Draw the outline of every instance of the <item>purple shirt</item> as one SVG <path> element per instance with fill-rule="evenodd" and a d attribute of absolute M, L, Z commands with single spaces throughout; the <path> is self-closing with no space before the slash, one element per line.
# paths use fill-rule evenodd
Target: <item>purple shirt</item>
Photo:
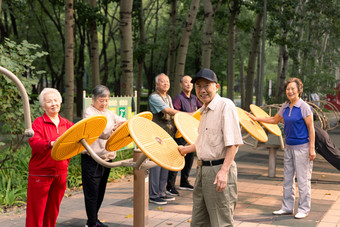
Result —
<path fill-rule="evenodd" d="M 191 93 L 189 98 L 185 95 L 183 91 L 173 99 L 173 103 L 174 109 L 179 110 L 185 112 L 194 112 L 198 109 L 202 107 L 202 105 L 199 101 L 197 97 Z"/>

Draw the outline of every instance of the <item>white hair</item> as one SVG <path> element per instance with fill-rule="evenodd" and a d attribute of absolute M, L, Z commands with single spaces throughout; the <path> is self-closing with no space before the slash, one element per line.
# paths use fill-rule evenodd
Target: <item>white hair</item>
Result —
<path fill-rule="evenodd" d="M 62 103 L 62 97 L 58 90 L 53 88 L 44 88 L 41 92 L 39 96 L 39 100 L 40 106 L 44 106 L 45 102 L 44 104 L 44 99 L 46 95 L 50 93 L 54 93 L 57 94 L 58 98 L 59 96 L 60 103 Z"/>
<path fill-rule="evenodd" d="M 163 75 L 169 78 L 166 74 L 162 73 L 158 74 L 155 78 L 155 82 L 157 85 L 159 77 Z"/>

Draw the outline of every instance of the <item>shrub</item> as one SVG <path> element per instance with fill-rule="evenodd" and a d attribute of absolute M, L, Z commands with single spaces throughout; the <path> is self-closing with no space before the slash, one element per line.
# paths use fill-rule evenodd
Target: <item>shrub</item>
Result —
<path fill-rule="evenodd" d="M 29 157 L 28 152 L 30 152 L 30 148 L 28 144 L 26 144 L 19 148 L 16 153 L 12 155 L 10 159 L 3 163 L 2 167 L 0 170 L 0 206 L 5 210 L 9 207 L 15 205 L 19 206 L 26 203 L 27 199 L 26 189 L 27 191 L 28 167 Z M 2 160 L 6 157 L 10 157 L 6 154 L 11 151 L 8 149 L 4 149 L 0 154 L 0 159 Z"/>
<path fill-rule="evenodd" d="M 12 159 L 5 162 L 0 170 L 0 212 L 14 205 L 19 206 L 26 204 L 27 196 L 28 166 L 31 154 L 31 149 L 28 143 L 25 144 L 19 148 L 15 154 L 13 154 Z M 82 183 L 81 176 L 81 155 L 76 155 L 75 157 L 71 158 L 68 170 L 67 187 L 72 190 L 79 189 Z M 116 167 L 111 170 L 109 178 L 109 181 L 122 178 L 129 174 L 133 173 L 133 167 Z M 133 149 L 122 151 L 117 152 L 117 158 L 113 161 L 124 160 L 132 157 L 133 153 Z M 6 149 L 5 151 L 0 152 L 0 160 L 2 160 L 10 150 Z"/>
<path fill-rule="evenodd" d="M 1 99 L 0 106 L 0 132 L 6 140 L 0 144 L 2 146 L 6 145 L 9 151 L 0 161 L 0 170 L 6 161 L 14 158 L 10 157 L 15 153 L 22 143 L 24 139 L 23 133 L 24 131 L 24 119 L 23 104 L 21 100 L 20 94 L 18 89 L 12 81 L 4 75 L 0 74 L 0 95 Z M 38 52 L 39 46 L 34 44 L 30 44 L 26 40 L 19 44 L 6 38 L 4 44 L 0 44 L 0 65 L 15 74 L 25 87 L 28 96 L 32 95 L 32 88 L 38 81 L 38 75 L 45 73 L 42 71 L 38 71 L 33 64 L 35 60 L 47 54 L 46 52 Z M 41 115 L 42 111 L 37 102 L 32 101 L 31 106 L 31 116 L 33 119 L 38 116 Z"/>

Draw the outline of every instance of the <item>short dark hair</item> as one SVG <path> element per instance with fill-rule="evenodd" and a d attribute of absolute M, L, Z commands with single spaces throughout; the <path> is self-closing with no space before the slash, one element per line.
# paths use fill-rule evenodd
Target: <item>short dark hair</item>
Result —
<path fill-rule="evenodd" d="M 284 86 L 284 90 L 286 90 L 289 83 L 295 82 L 297 85 L 298 90 L 299 94 L 299 97 L 301 97 L 303 92 L 303 85 L 302 81 L 299 78 L 294 77 L 287 79 L 285 82 Z"/>
<path fill-rule="evenodd" d="M 92 97 L 95 101 L 98 97 L 105 97 L 110 96 L 110 92 L 108 88 L 106 86 L 102 85 L 98 85 L 94 88 L 93 88 L 92 93 Z"/>

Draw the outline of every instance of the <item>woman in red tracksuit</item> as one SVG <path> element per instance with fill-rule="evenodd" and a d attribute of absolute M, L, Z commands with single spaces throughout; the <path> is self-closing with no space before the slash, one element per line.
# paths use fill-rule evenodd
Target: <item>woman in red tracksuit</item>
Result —
<path fill-rule="evenodd" d="M 73 125 L 73 123 L 59 116 L 60 107 L 62 100 L 60 93 L 56 89 L 50 88 L 46 88 L 39 94 L 39 101 L 41 106 L 45 112 L 42 116 L 35 119 L 32 126 L 34 132 L 34 136 L 28 140 L 32 150 L 32 155 L 29 164 L 29 170 L 27 194 L 26 227 L 44 227 L 55 226 L 59 210 L 60 204 L 66 189 L 67 171 L 69 160 L 57 161 L 51 158 L 51 150 L 57 138 L 61 136 L 65 131 Z"/>

